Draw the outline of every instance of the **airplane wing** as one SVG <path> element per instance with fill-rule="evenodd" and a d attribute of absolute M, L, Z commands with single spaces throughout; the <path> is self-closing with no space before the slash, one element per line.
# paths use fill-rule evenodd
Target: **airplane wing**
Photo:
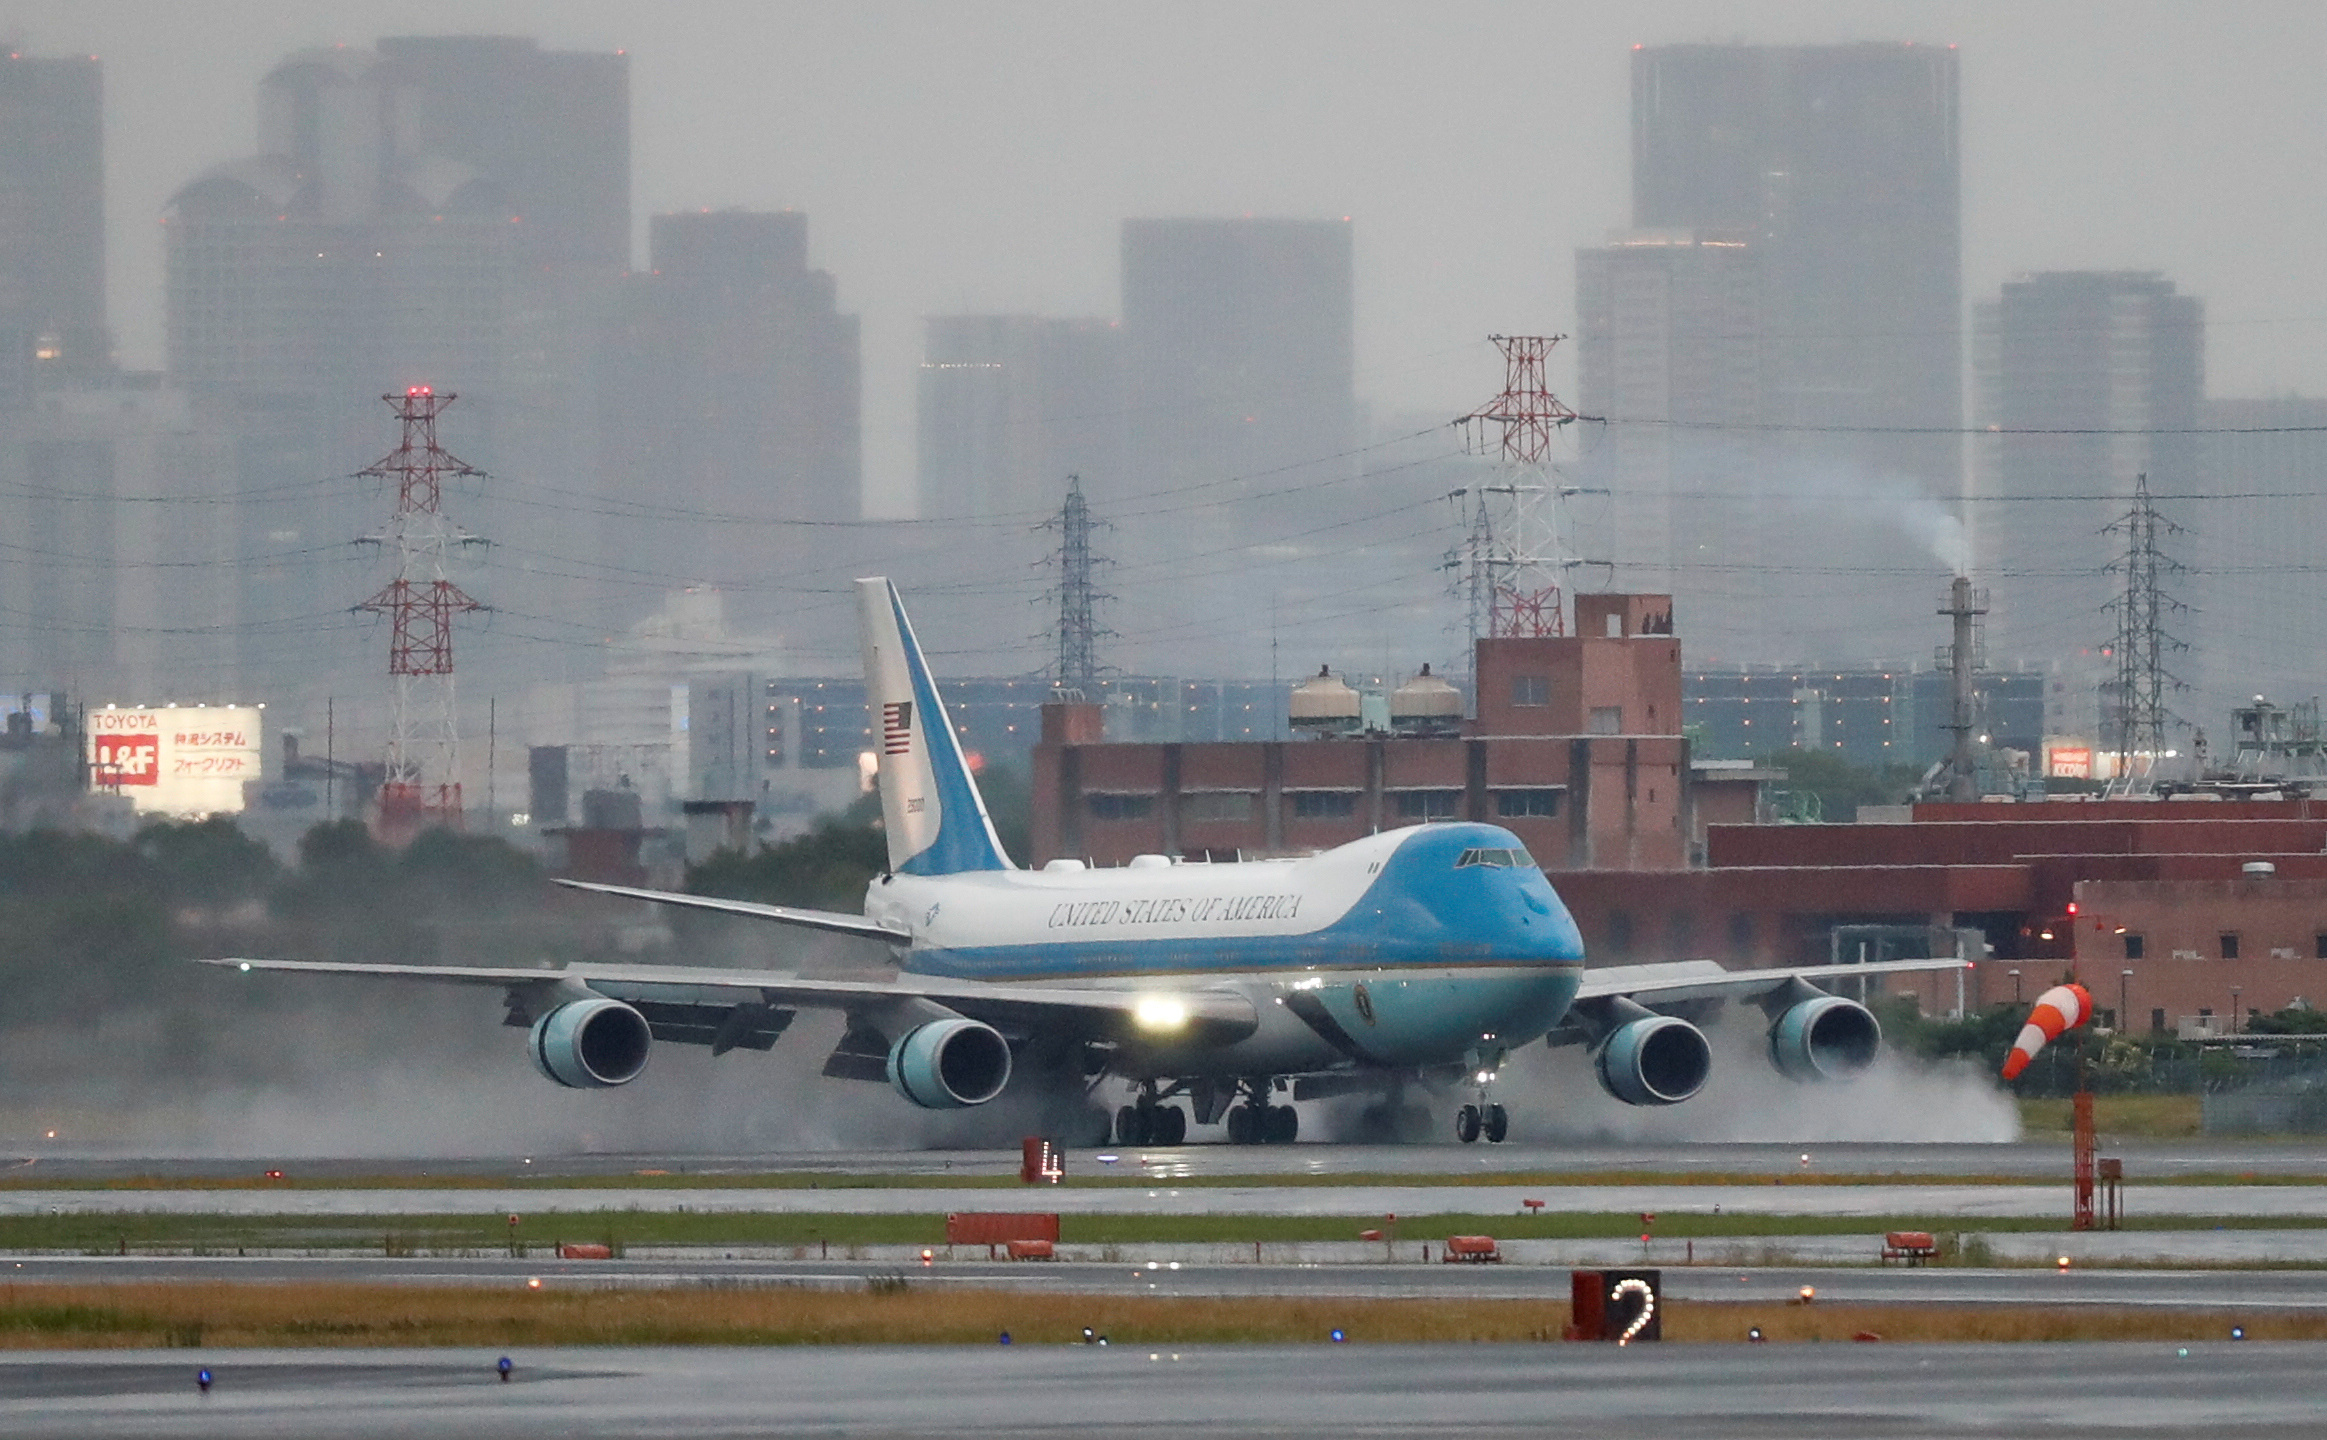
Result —
<path fill-rule="evenodd" d="M 1597 1043 L 1630 1003 L 1634 1006 L 1706 1021 L 1727 1002 L 1788 1004 L 1785 992 L 1803 989 L 1797 982 L 1824 982 L 1880 974 L 1942 972 L 1963 969 L 1969 962 L 1956 959 L 1908 959 L 1854 964 L 1728 970 L 1710 959 L 1587 968 L 1568 1016 L 1544 1036 L 1549 1046 Z"/>
<path fill-rule="evenodd" d="M 1200 1043 L 1230 1043 L 1255 1031 L 1259 1017 L 1247 996 L 1221 989 L 1166 987 L 1140 991 L 1059 986 L 1040 987 L 910 975 L 891 980 L 855 981 L 803 978 L 779 972 L 652 965 L 579 965 L 561 969 L 443 966 L 221 957 L 196 962 L 241 971 L 365 977 L 503 988 L 515 1023 L 526 1023 L 561 1001 L 599 995 L 631 1003 L 645 1014 L 657 1039 L 766 1050 L 798 1009 L 842 1010 L 885 1032 L 885 1019 L 937 1007 L 993 1025 L 1007 1034 L 1026 1035 L 1038 1028 L 1088 1039 L 1156 1038 L 1142 1023 L 1142 1007 L 1163 999 L 1183 1007 L 1186 1020 L 1173 1031 Z"/>
<path fill-rule="evenodd" d="M 802 927 L 896 943 L 909 939 L 908 935 L 864 916 L 676 892 L 667 892 L 610 884 L 561 879 L 552 883 L 573 889 L 677 907 L 766 920 Z"/>
<path fill-rule="evenodd" d="M 1787 987 L 1794 979 L 1815 982 L 1879 974 L 1952 971 L 1965 968 L 1969 962 L 1953 958 L 1917 959 L 1803 967 L 1729 970 L 1710 960 L 1698 960 L 1586 968 L 1577 1001 L 1622 997 L 1656 1003 L 1719 999 L 1754 1000 Z"/>

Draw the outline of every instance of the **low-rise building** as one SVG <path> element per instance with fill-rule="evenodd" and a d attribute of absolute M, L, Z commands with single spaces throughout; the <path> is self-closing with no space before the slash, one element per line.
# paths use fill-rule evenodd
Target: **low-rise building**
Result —
<path fill-rule="evenodd" d="M 1767 773 L 1742 766 L 1695 766 L 1681 728 L 1680 654 L 1669 595 L 1586 594 L 1575 598 L 1577 635 L 1483 639 L 1476 644 L 1472 717 L 1417 700 L 1414 715 L 1396 714 L 1400 696 L 1421 696 L 1424 676 L 1390 697 L 1347 696 L 1347 714 L 1303 714 L 1304 693 L 1295 692 L 1294 728 L 1312 732 L 1283 740 L 1171 743 L 1108 741 L 1100 706 L 1062 702 L 1047 705 L 1033 762 L 1034 862 L 1064 857 L 1118 865 L 1143 852 L 1219 860 L 1315 851 L 1400 825 L 1457 819 L 1497 823 L 1515 832 L 1548 870 L 1603 866 L 1664 872 L 1687 866 L 1708 823 L 1753 821 Z M 1439 683 L 1432 697 L 1456 693 Z"/>

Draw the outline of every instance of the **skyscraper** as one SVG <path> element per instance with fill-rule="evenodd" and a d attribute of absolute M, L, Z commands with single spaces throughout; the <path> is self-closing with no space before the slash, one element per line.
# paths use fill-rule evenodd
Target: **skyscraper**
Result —
<path fill-rule="evenodd" d="M 20 405 L 36 385 L 102 373 L 110 364 L 106 327 L 104 278 L 102 82 L 96 58 L 38 58 L 10 53 L 0 57 L 0 407 Z"/>
<path fill-rule="evenodd" d="M 2124 543 L 2103 529 L 2125 512 L 2137 476 L 2147 474 L 2152 492 L 2187 495 L 2200 486 L 2198 438 L 2185 432 L 2198 426 L 2203 389 L 2203 305 L 2154 272 L 2059 272 L 2020 276 L 1975 311 L 1975 381 L 1978 423 L 1984 430 L 2083 430 L 2083 434 L 1992 434 L 1978 439 L 1977 571 L 1990 588 L 1989 651 L 2000 659 L 2051 661 L 2108 643 L 2115 626 L 2106 609 L 2118 585 L 2107 567 Z M 2187 525 L 2193 520 L 2189 503 L 2166 500 L 2159 507 L 2166 518 Z"/>
<path fill-rule="evenodd" d="M 1133 219 L 1122 230 L 1123 315 L 1139 477 L 1128 489 L 1135 492 L 1194 479 L 1220 481 L 1287 464 L 1316 463 L 1349 448 L 1355 430 L 1353 259 L 1350 227 L 1346 222 L 1273 219 Z"/>
<path fill-rule="evenodd" d="M 519 223 L 516 251 L 529 262 L 625 268 L 631 248 L 628 58 L 624 53 L 545 51 L 529 38 L 483 36 L 389 37 L 377 42 L 381 84 L 397 97 L 396 123 L 410 129 L 410 151 L 456 162 L 499 185 Z"/>
<path fill-rule="evenodd" d="M 1927 567 L 1934 594 L 1957 558 L 1933 529 L 1933 497 L 1952 497 L 1961 482 L 1960 170 L 1957 128 L 1958 61 L 1953 49 L 1888 43 L 1798 47 L 1687 45 L 1637 48 L 1633 57 L 1633 226 L 1639 231 L 1691 231 L 1746 240 L 1760 271 L 1758 473 L 1773 478 L 1757 504 L 1767 614 L 1785 617 L 1770 643 L 1793 646 L 1793 658 L 1871 658 L 1923 650 L 1931 626 L 1927 594 L 1905 577 Z M 1716 473 L 1707 476 L 1713 490 L 1753 491 L 1746 472 Z M 1713 397 L 1686 403 L 1676 394 L 1679 410 L 1721 408 Z M 1905 571 L 1869 578 L 1886 561 Z M 1692 623 L 1723 622 L 1692 609 Z"/>
<path fill-rule="evenodd" d="M 919 493 L 923 515 L 983 519 L 1044 513 L 1059 504 L 1069 474 L 1119 494 L 1126 484 L 1121 326 L 1108 321 L 1013 315 L 958 315 L 929 318 L 918 390 Z"/>
<path fill-rule="evenodd" d="M 1354 300 L 1352 233 L 1348 222 L 1277 219 L 1133 219 L 1122 226 L 1122 295 L 1130 453 L 1126 484 L 1088 484 L 1093 512 L 1103 518 L 1156 511 L 1161 495 L 1177 496 L 1182 508 L 1118 533 L 1116 588 L 1127 612 L 1143 614 L 1147 633 L 1223 645 L 1245 642 L 1212 662 L 1232 669 L 1265 663 L 1256 624 L 1306 583 L 1293 574 L 1306 564 L 1300 549 L 1266 549 L 1315 521 L 1317 496 L 1287 491 L 1355 473 Z"/>
<path fill-rule="evenodd" d="M 385 39 L 376 48 L 305 51 L 281 62 L 260 84 L 258 153 L 216 168 L 177 191 L 165 213 L 169 363 L 173 378 L 235 436 L 242 507 L 242 615 L 255 632 L 340 613 L 374 576 L 348 544 L 377 527 L 382 507 L 345 477 L 393 443 L 380 395 L 419 383 L 461 395 L 446 440 L 463 458 L 488 470 L 538 478 L 575 475 L 590 457 L 573 443 L 588 396 L 584 321 L 628 258 L 627 59 L 541 51 L 531 40 L 489 37 Z M 331 673 L 280 642 L 250 645 L 252 691 L 285 699 L 329 683 Z M 527 574 L 540 593 L 500 593 L 491 598 L 514 610 L 562 615 L 553 579 Z M 521 523 L 540 550 L 559 551 L 571 518 L 534 508 Z M 478 495 L 463 518 L 488 534 L 520 522 Z M 378 660 L 344 646 L 348 667 Z"/>
<path fill-rule="evenodd" d="M 1757 240 L 1740 232 L 1632 231 L 1603 247 L 1576 252 L 1579 403 L 1583 413 L 1615 422 L 1583 429 L 1583 462 L 1595 488 L 1605 485 L 1614 496 L 1607 533 L 1592 550 L 1615 563 L 1617 589 L 1674 594 L 1677 612 L 1688 617 L 1692 653 L 1708 658 L 1762 657 L 1769 636 L 1760 566 L 1766 527 L 1760 523 L 1765 393 L 1762 254 Z"/>
<path fill-rule="evenodd" d="M 1639 228 L 1692 227 L 1756 231 L 1767 241 L 1772 401 L 1779 421 L 1820 425 L 1952 428 L 1960 424 L 1960 178 L 1957 57 L 1953 48 L 1871 43 L 1814 47 L 1670 46 L 1636 50 L 1633 71 L 1634 225 Z M 1932 485 L 1952 489 L 1958 479 L 1950 437 L 1915 437 L 1930 443 L 1899 445 L 1896 437 L 1871 437 L 1866 451 Z"/>
<path fill-rule="evenodd" d="M 0 609 L 15 620 L 0 630 L 0 687 L 61 688 L 78 702 L 234 701 L 244 699 L 234 643 L 237 591 L 234 513 L 223 501 L 233 456 L 227 438 L 204 427 L 185 396 L 144 375 L 42 390 L 27 410 L 0 423 L 0 542 L 10 562 L 0 566 Z M 305 648 L 315 638 L 283 634 L 283 644 Z"/>
<path fill-rule="evenodd" d="M 2212 738 L 2217 759 L 2228 754 L 2227 709 L 2260 693 L 2282 704 L 2319 695 L 2327 686 L 2317 646 L 2291 638 L 2327 634 L 2327 602 L 2316 577 L 2318 537 L 2327 533 L 2327 494 L 2319 483 L 2327 462 L 2327 398 L 2288 396 L 2210 400 L 2203 405 L 2200 478 L 2192 490 L 2218 498 L 2197 503 L 2164 503 L 2189 517 L 2185 560 L 2196 568 L 2185 589 L 2195 612 L 2183 621 L 2186 637 L 2203 659 L 2190 667 L 2200 688 L 2183 709 Z"/>
<path fill-rule="evenodd" d="M 725 590 L 729 611 L 743 627 L 774 626 L 791 607 L 781 598 L 830 586 L 831 525 L 861 518 L 860 360 L 858 319 L 838 310 L 835 278 L 809 266 L 805 214 L 725 211 L 658 215 L 651 221 L 651 267 L 623 281 L 605 351 L 601 401 L 603 494 L 617 512 L 644 505 L 648 514 L 623 513 L 611 523 L 601 552 L 609 562 L 673 585 L 708 582 Z M 659 522 L 653 509 L 681 506 L 694 518 Z"/>

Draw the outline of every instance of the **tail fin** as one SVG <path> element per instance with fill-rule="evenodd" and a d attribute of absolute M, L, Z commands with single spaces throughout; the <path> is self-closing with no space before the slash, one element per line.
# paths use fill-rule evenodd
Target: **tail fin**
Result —
<path fill-rule="evenodd" d="M 865 678 L 891 870 L 904 874 L 932 875 L 1014 868 L 1000 845 L 894 586 L 884 576 L 857 580 Z"/>

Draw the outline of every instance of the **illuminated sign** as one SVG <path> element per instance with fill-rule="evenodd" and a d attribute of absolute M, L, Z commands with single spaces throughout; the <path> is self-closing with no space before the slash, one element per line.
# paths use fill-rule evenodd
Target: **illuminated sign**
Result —
<path fill-rule="evenodd" d="M 2048 748 L 2047 775 L 2052 778 L 2093 779 L 2092 752 L 2089 745 L 2055 745 Z"/>
<path fill-rule="evenodd" d="M 240 812 L 244 807 L 244 782 L 261 779 L 263 711 L 257 707 L 226 706 L 97 708 L 87 713 L 87 752 L 90 787 L 130 797 L 138 813 L 189 817 Z"/>

